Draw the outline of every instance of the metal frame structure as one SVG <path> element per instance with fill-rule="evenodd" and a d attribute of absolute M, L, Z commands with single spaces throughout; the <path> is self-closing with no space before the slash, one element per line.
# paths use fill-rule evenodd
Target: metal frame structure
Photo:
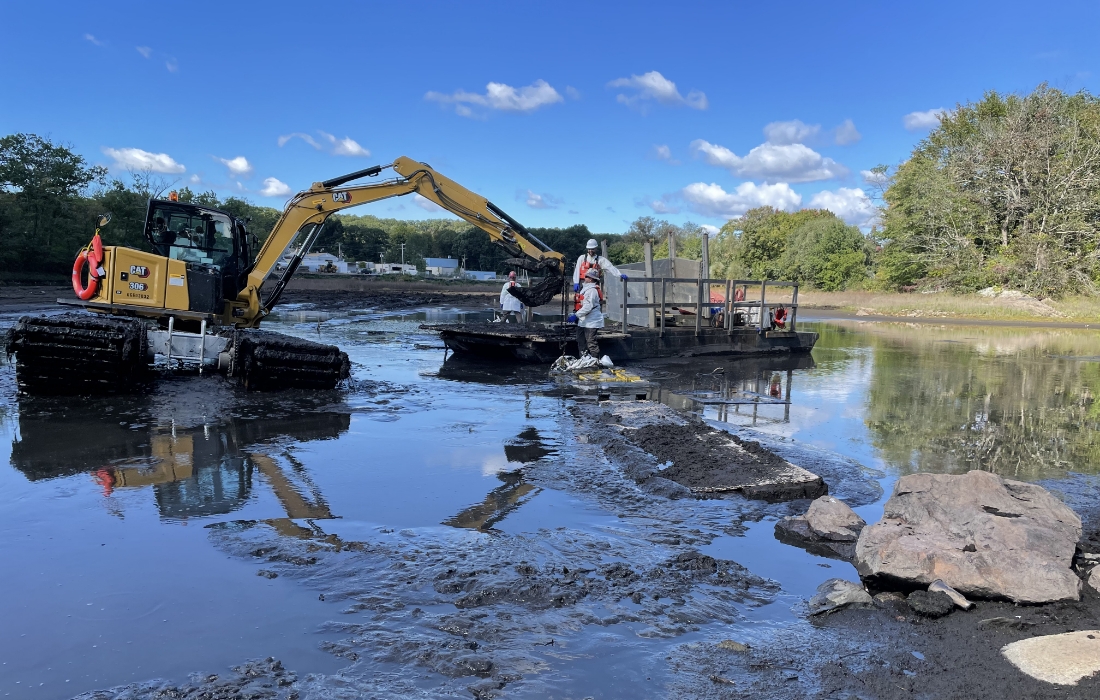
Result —
<path fill-rule="evenodd" d="M 714 305 L 709 299 L 709 291 L 712 285 L 721 285 L 725 286 L 724 317 L 724 329 L 731 335 L 735 327 L 732 323 L 734 311 L 739 308 L 759 310 L 756 326 L 758 332 L 772 331 L 764 325 L 768 310 L 781 306 L 788 307 L 790 311 L 789 326 L 783 332 L 793 334 L 796 330 L 799 283 L 786 281 L 685 278 L 633 278 L 623 280 L 622 299 L 619 306 L 622 314 L 621 329 L 626 333 L 628 310 L 636 308 L 659 309 L 659 322 L 651 318 L 650 324 L 659 324 L 660 336 L 664 337 L 666 312 L 669 285 L 680 284 L 697 285 L 696 301 L 692 303 L 675 302 L 675 308 L 695 306 L 695 335 L 700 335 L 704 310 Z M 655 295 L 657 282 L 661 284 L 660 301 L 653 303 L 628 303 L 628 289 L 630 284 L 649 284 Z M 793 287 L 791 302 L 766 303 L 767 287 Z M 734 291 L 738 286 L 746 288 L 746 300 L 733 301 Z M 748 300 L 748 288 L 759 286 L 760 290 L 759 299 Z"/>

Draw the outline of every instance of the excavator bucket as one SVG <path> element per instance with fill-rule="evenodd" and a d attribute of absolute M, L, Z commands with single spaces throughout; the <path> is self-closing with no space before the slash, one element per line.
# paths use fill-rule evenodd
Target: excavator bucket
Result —
<path fill-rule="evenodd" d="M 526 307 L 534 308 L 548 303 L 558 294 L 563 292 L 564 277 L 550 275 L 534 285 L 525 288 L 517 286 L 508 288 L 509 293 L 521 301 Z"/>

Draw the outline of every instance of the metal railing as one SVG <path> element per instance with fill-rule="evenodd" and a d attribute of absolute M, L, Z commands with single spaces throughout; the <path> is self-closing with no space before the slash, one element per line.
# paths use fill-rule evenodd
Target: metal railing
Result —
<path fill-rule="evenodd" d="M 659 335 L 663 337 L 665 333 L 667 308 L 695 308 L 695 335 L 700 335 L 705 310 L 720 304 L 724 310 L 723 327 L 730 336 L 734 330 L 733 319 L 736 309 L 758 309 L 756 328 L 760 333 L 772 329 L 768 319 L 770 310 L 781 306 L 791 309 L 787 331 L 794 332 L 796 328 L 799 283 L 783 281 L 686 278 L 631 278 L 623 281 L 622 296 L 620 308 L 622 314 L 621 330 L 626 333 L 629 308 L 659 309 Z M 628 303 L 628 289 L 630 284 L 649 284 L 653 293 L 647 298 L 656 297 L 656 285 L 660 282 L 660 301 L 651 303 Z M 671 302 L 667 299 L 670 284 L 691 284 L 698 287 L 694 302 Z M 767 303 L 766 297 L 768 287 L 793 287 L 791 302 Z M 725 287 L 725 299 L 721 302 L 710 302 L 710 289 L 718 284 Z M 759 299 L 748 300 L 748 290 L 753 287 L 760 287 Z M 733 301 L 737 287 L 745 288 L 744 300 Z M 650 324 L 656 323 L 651 315 Z"/>

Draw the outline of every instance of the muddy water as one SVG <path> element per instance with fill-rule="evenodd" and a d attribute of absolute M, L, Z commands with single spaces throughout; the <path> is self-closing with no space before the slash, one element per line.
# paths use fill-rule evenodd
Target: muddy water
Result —
<path fill-rule="evenodd" d="M 855 576 L 850 566 L 777 543 L 771 533 L 775 519 L 799 507 L 740 499 L 672 500 L 639 490 L 598 449 L 601 408 L 547 378 L 543 368 L 445 360 L 439 340 L 416 329 L 421 322 L 456 318 L 451 310 L 401 314 L 330 314 L 290 307 L 271 328 L 340 345 L 354 361 L 353 383 L 345 392 L 246 395 L 219 379 L 165 375 L 146 395 L 90 401 L 16 400 L 10 367 L 0 373 L 4 415 L 0 477 L 0 550 L 4 596 L 0 606 L 0 696 L 51 699 L 159 678 L 180 684 L 191 672 L 218 673 L 249 658 L 275 656 L 298 673 L 300 690 L 319 698 L 347 693 L 467 697 L 496 690 L 512 697 L 616 697 L 713 692 L 705 671 L 714 641 L 730 638 L 752 644 L 829 649 L 830 639 L 803 621 L 802 602 L 824 578 Z M 1079 490 L 1096 472 L 1100 343 L 1088 332 L 834 322 L 813 327 L 823 335 L 811 358 L 792 361 L 704 359 L 647 363 L 636 368 L 661 402 L 763 443 L 817 474 L 869 521 L 877 519 L 894 478 L 911 471 L 984 469 L 1057 487 L 1068 473 Z"/>

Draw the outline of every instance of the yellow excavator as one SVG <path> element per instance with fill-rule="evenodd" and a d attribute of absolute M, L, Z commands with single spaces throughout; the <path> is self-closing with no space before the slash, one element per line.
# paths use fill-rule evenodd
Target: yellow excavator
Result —
<path fill-rule="evenodd" d="M 109 214 L 99 217 L 93 242 L 78 254 L 72 275 L 76 299 L 58 299 L 59 304 L 81 307 L 81 312 L 21 318 L 7 335 L 7 353 L 16 357 L 16 378 L 22 393 L 87 393 L 124 390 L 140 383 L 158 356 L 167 362 L 223 371 L 253 389 L 296 387 L 331 389 L 350 375 L 348 356 L 335 347 L 256 329 L 275 306 L 330 215 L 353 206 L 416 193 L 481 229 L 513 256 L 509 263 L 545 275 L 541 283 L 511 291 L 529 306 L 543 305 L 561 291 L 565 267 L 563 258 L 489 200 L 446 178 L 426 164 L 402 156 L 387 166 L 375 166 L 315 184 L 291 198 L 269 236 L 253 257 L 257 239 L 246 231 L 246 222 L 217 209 L 176 200 L 149 200 L 144 230 L 151 251 L 103 245 L 98 229 L 110 222 Z M 355 180 L 377 176 L 391 167 L 396 177 L 368 184 L 347 185 Z"/>

